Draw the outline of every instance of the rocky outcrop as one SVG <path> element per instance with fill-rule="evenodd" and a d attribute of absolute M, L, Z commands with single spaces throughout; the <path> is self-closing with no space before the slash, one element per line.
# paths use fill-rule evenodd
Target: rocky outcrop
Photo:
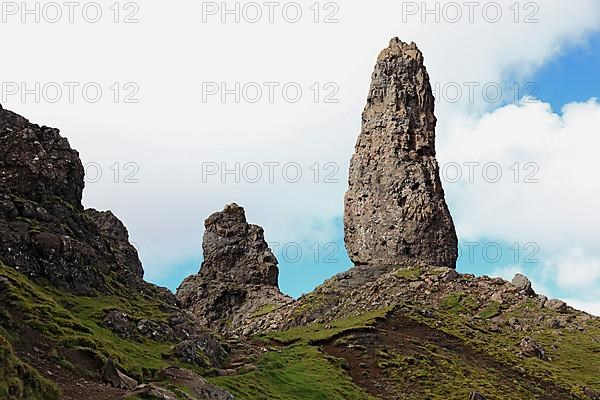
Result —
<path fill-rule="evenodd" d="M 162 355 L 178 363 L 188 363 L 204 369 L 221 368 L 229 355 L 220 341 L 177 306 L 176 297 L 168 290 L 143 281 L 144 271 L 136 249 L 131 245 L 126 227 L 112 212 L 84 208 L 81 202 L 84 185 L 82 165 L 78 154 L 60 134 L 58 130 L 33 124 L 22 117 L 0 107 L 0 266 L 5 270 L 16 270 L 45 287 L 49 284 L 72 294 L 90 296 L 86 301 L 93 305 L 95 295 L 103 295 L 98 304 L 98 313 L 85 317 L 112 331 L 126 342 L 168 344 L 172 350 Z M 30 293 L 20 293 L 27 290 L 18 280 L 7 275 L 0 277 L 0 296 L 3 306 L 0 322 L 3 328 L 9 328 L 15 337 L 21 337 L 21 321 L 27 321 L 39 312 L 44 315 L 40 320 L 55 328 L 47 328 L 38 321 L 36 327 L 43 327 L 39 333 L 28 338 L 32 347 L 39 340 L 42 349 L 45 345 L 47 331 L 57 331 L 59 326 L 76 326 L 88 331 L 76 322 L 77 312 L 73 311 L 72 319 L 56 321 L 51 319 L 57 314 L 31 306 L 26 313 L 7 299 L 31 295 L 32 299 L 48 303 L 48 310 L 52 310 L 58 301 Z M 138 383 L 125 374 L 119 353 L 129 351 L 126 345 L 122 348 L 111 348 L 110 353 L 116 355 L 113 362 L 103 342 L 94 346 L 94 351 L 109 359 L 101 371 L 99 378 L 120 390 L 133 390 Z M 107 298 L 114 302 L 114 307 L 106 307 Z M 10 314 L 12 323 L 7 324 L 6 319 Z M 31 327 L 24 331 L 29 335 Z"/>
<path fill-rule="evenodd" d="M 532 285 L 529 279 L 525 276 L 521 274 L 517 274 L 513 277 L 512 282 L 512 284 L 516 287 L 518 291 L 523 293 L 527 295 L 535 295 L 535 293 L 533 289 L 532 290 Z"/>
<path fill-rule="evenodd" d="M 543 360 L 547 360 L 546 352 L 536 341 L 529 337 L 526 337 L 521 340 L 520 344 L 520 348 L 521 354 L 527 357 L 536 357 Z"/>
<path fill-rule="evenodd" d="M 234 398 L 231 394 L 224 390 L 210 384 L 200 376 L 191 371 L 175 367 L 170 367 L 159 371 L 159 377 L 164 381 L 168 381 L 175 385 L 186 388 L 200 399 L 213 400 L 233 400 Z"/>
<path fill-rule="evenodd" d="M 60 136 L 58 129 L 32 124 L 25 118 L 12 112 L 5 110 L 0 105 L 0 184 L 4 192 L 9 191 L 13 194 L 40 203 L 54 202 L 57 197 L 80 209 L 84 182 L 84 170 L 77 151 L 73 150 L 66 139 Z"/>
<path fill-rule="evenodd" d="M 385 265 L 361 265 L 350 269 L 329 279 L 310 293 L 301 297 L 294 302 L 255 319 L 245 327 L 250 334 L 268 331 L 281 331 L 314 323 L 325 325 L 354 316 L 394 307 L 398 304 L 412 304 L 419 308 L 442 309 L 450 309 L 455 308 L 470 312 L 475 318 L 493 321 L 487 329 L 491 331 L 501 331 L 504 325 L 508 331 L 529 331 L 534 327 L 568 328 L 574 330 L 581 329 L 591 316 L 568 308 L 572 315 L 564 314 L 555 309 L 541 318 L 542 310 L 547 307 L 535 297 L 518 289 L 514 284 L 501 278 L 479 277 L 469 274 L 459 274 L 456 270 L 445 267 L 392 267 Z M 528 307 L 535 304 L 536 308 L 528 314 L 527 318 L 512 318 L 509 313 L 502 318 L 503 311 Z"/>
<path fill-rule="evenodd" d="M 278 273 L 277 260 L 267 245 L 262 228 L 246 222 L 244 209 L 235 204 L 225 206 L 224 210 L 211 215 L 205 222 L 205 232 L 203 242 L 204 259 L 199 274 L 186 278 L 177 290 L 176 296 L 181 305 L 197 318 L 201 323 L 222 331 L 229 331 L 238 329 L 244 325 L 245 320 L 265 307 L 275 307 L 289 303 L 292 299 L 282 294 L 278 287 Z"/>
<path fill-rule="evenodd" d="M 127 229 L 112 213 L 93 210 L 84 210 L 81 201 L 84 185 L 83 176 L 84 172 L 78 153 L 70 147 L 67 139 L 61 137 L 57 129 L 37 125 L 14 113 L 0 108 L 0 260 L 34 279 L 45 279 L 57 287 L 76 294 L 93 295 L 97 293 L 111 293 L 120 289 L 120 284 L 130 287 L 147 286 L 142 283 L 143 269 L 136 250 L 129 242 Z"/>
<path fill-rule="evenodd" d="M 277 260 L 269 248 L 264 238 L 264 232 L 262 228 L 256 225 L 251 225 L 246 222 L 244 209 L 235 204 L 225 206 L 223 211 L 212 214 L 205 222 L 205 230 L 203 244 L 204 261 L 199 275 L 207 280 L 229 281 L 241 284 L 252 284 L 278 287 L 278 273 Z"/>
<path fill-rule="evenodd" d="M 445 201 L 435 151 L 435 132 L 434 99 L 421 52 L 414 43 L 407 44 L 396 38 L 379 55 L 372 78 L 369 95 L 362 119 L 362 129 L 350 164 L 349 179 L 349 189 L 345 197 L 344 229 L 346 246 L 351 259 L 356 265 L 365 264 L 408 265 L 424 264 L 454 268 L 457 257 L 457 238 L 452 219 Z"/>

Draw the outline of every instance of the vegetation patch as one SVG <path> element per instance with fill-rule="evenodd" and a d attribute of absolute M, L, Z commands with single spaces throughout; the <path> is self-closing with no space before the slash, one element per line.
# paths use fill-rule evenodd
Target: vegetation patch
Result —
<path fill-rule="evenodd" d="M 458 313 L 471 312 L 479 307 L 479 303 L 472 295 L 468 295 L 462 292 L 457 292 L 451 294 L 443 299 L 441 306 L 442 309 Z"/>
<path fill-rule="evenodd" d="M 253 315 L 252 313 L 252 318 L 257 318 L 268 314 L 282 307 L 280 306 L 282 305 L 274 304 L 267 304 L 260 307 Z"/>
<path fill-rule="evenodd" d="M 495 301 L 493 301 L 487 305 L 483 310 L 479 312 L 478 317 L 482 319 L 490 319 L 495 317 L 501 314 L 502 310 L 502 308 L 501 304 Z"/>
<path fill-rule="evenodd" d="M 387 307 L 344 319 L 325 324 L 316 323 L 305 326 L 295 327 L 282 332 L 272 332 L 265 335 L 264 336 L 280 343 L 287 344 L 291 344 L 296 342 L 315 343 L 322 342 L 341 335 L 350 331 L 372 329 L 372 327 L 379 319 L 383 319 L 391 311 L 393 307 Z"/>
<path fill-rule="evenodd" d="M 422 273 L 422 269 L 420 268 L 398 268 L 395 273 L 395 276 L 401 279 L 409 280 L 410 281 L 414 281 L 420 279 Z"/>
<path fill-rule="evenodd" d="M 133 339 L 124 339 L 103 325 L 103 318 L 108 310 L 117 309 L 128 314 L 132 319 L 141 318 L 165 322 L 168 317 L 168 306 L 146 295 L 128 293 L 128 297 L 114 296 L 85 297 L 66 294 L 52 287 L 34 283 L 13 269 L 0 264 L 0 277 L 6 278 L 0 298 L 3 305 L 23 323 L 55 343 L 61 348 L 78 350 L 92 355 L 101 362 L 110 357 L 117 363 L 118 367 L 129 375 L 143 381 L 154 377 L 155 373 L 166 366 L 179 364 L 178 360 L 171 358 L 173 343 L 158 342 L 144 337 L 137 337 Z M 15 331 L 14 318 L 0 316 L 1 329 L 9 334 Z M 200 373 L 206 373 L 193 364 L 184 366 Z M 18 334 L 11 334 L 11 338 L 18 340 Z"/>
<path fill-rule="evenodd" d="M 258 370 L 243 375 L 211 378 L 211 383 L 224 388 L 232 393 L 238 400 L 310 400 L 314 399 L 333 400 L 375 400 L 369 394 L 355 385 L 343 369 L 343 361 L 330 357 L 322 353 L 319 348 L 303 344 L 297 344 L 278 351 L 271 351 L 265 354 L 258 362 Z"/>
<path fill-rule="evenodd" d="M 42 377 L 37 371 L 17 358 L 10 344 L 4 337 L 0 336 L 0 398 L 8 400 L 24 399 L 39 400 L 58 400 L 59 396 L 56 386 Z"/>

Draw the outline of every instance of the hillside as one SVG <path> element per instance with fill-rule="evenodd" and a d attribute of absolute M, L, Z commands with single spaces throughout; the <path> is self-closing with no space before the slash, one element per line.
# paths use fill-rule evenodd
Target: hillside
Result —
<path fill-rule="evenodd" d="M 349 188 L 345 198 L 344 223 L 346 247 L 355 265 L 296 300 L 280 292 L 278 261 L 265 240 L 263 228 L 247 221 L 244 209 L 233 202 L 206 218 L 203 245 L 204 261 L 199 272 L 185 279 L 175 293 L 144 281 L 144 269 L 124 224 L 111 212 L 83 208 L 81 200 L 84 187 L 82 160 L 57 129 L 40 126 L 0 106 L 0 383 L 0 399 L 73 400 L 157 399 L 162 400 L 363 400 L 367 399 L 446 400 L 600 400 L 600 319 L 534 292 L 528 278 L 517 274 L 512 281 L 456 272 L 457 234 L 443 194 L 436 157 L 434 101 L 423 55 L 415 44 L 393 39 L 378 57 L 363 117 L 363 125 L 350 166 Z"/>

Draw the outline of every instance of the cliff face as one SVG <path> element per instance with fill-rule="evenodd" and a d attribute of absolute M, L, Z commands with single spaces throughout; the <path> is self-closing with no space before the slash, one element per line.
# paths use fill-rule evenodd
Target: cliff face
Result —
<path fill-rule="evenodd" d="M 419 264 L 442 266 L 454 268 L 457 257 L 457 238 L 452 219 L 445 201 L 435 154 L 435 132 L 434 99 L 421 52 L 414 43 L 406 44 L 395 38 L 379 55 L 372 78 L 371 88 L 362 118 L 362 127 L 350 165 L 349 180 L 349 189 L 345 197 L 344 225 L 346 246 L 352 261 L 356 264 L 410 265 Z"/>
<path fill-rule="evenodd" d="M 130 287 L 142 284 L 143 270 L 135 248 L 129 243 L 127 229 L 112 213 L 93 210 L 84 210 L 81 201 L 84 184 L 83 178 L 84 172 L 78 153 L 70 147 L 68 141 L 59 135 L 59 130 L 30 123 L 27 119 L 7 110 L 0 109 L 0 259 L 6 264 L 34 279 L 46 279 L 59 288 L 78 294 L 93 295 L 99 293 L 110 293 L 115 287 L 110 279 Z"/>
<path fill-rule="evenodd" d="M 278 262 L 264 239 L 263 229 L 256 225 L 247 224 L 244 209 L 235 204 L 225 206 L 223 211 L 215 213 L 205 221 L 205 232 L 203 241 L 204 261 L 199 273 L 185 279 L 178 289 L 176 295 L 179 303 L 202 323 L 221 331 L 228 331 L 242 329 L 246 319 L 266 308 L 277 307 L 291 302 L 291 298 L 282 294 L 278 287 Z"/>

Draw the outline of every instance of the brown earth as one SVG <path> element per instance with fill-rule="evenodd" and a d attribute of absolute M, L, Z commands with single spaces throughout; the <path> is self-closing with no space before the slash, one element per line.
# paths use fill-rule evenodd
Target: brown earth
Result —
<path fill-rule="evenodd" d="M 418 369 L 418 365 L 431 362 L 429 351 L 449 354 L 470 370 L 487 371 L 509 387 L 518 387 L 531 394 L 533 398 L 543 400 L 564 400 L 574 398 L 569 390 L 548 382 L 540 382 L 511 365 L 504 364 L 492 357 L 478 351 L 458 338 L 428 326 L 403 315 L 400 311 L 393 311 L 386 319 L 376 323 L 374 329 L 354 331 L 344 337 L 329 340 L 322 348 L 329 355 L 346 360 L 349 373 L 356 384 L 367 389 L 369 393 L 384 399 L 408 399 L 421 400 L 429 398 L 424 391 L 427 387 L 425 374 L 422 379 L 413 380 L 398 377 L 391 368 L 386 368 L 382 362 L 389 354 L 400 354 L 410 370 L 411 365 Z M 468 390 L 475 392 L 479 390 L 478 383 L 474 377 Z M 455 398 L 468 398 L 457 393 Z M 496 397 L 485 397 L 489 400 Z M 540 393 L 540 385 L 544 390 Z"/>

